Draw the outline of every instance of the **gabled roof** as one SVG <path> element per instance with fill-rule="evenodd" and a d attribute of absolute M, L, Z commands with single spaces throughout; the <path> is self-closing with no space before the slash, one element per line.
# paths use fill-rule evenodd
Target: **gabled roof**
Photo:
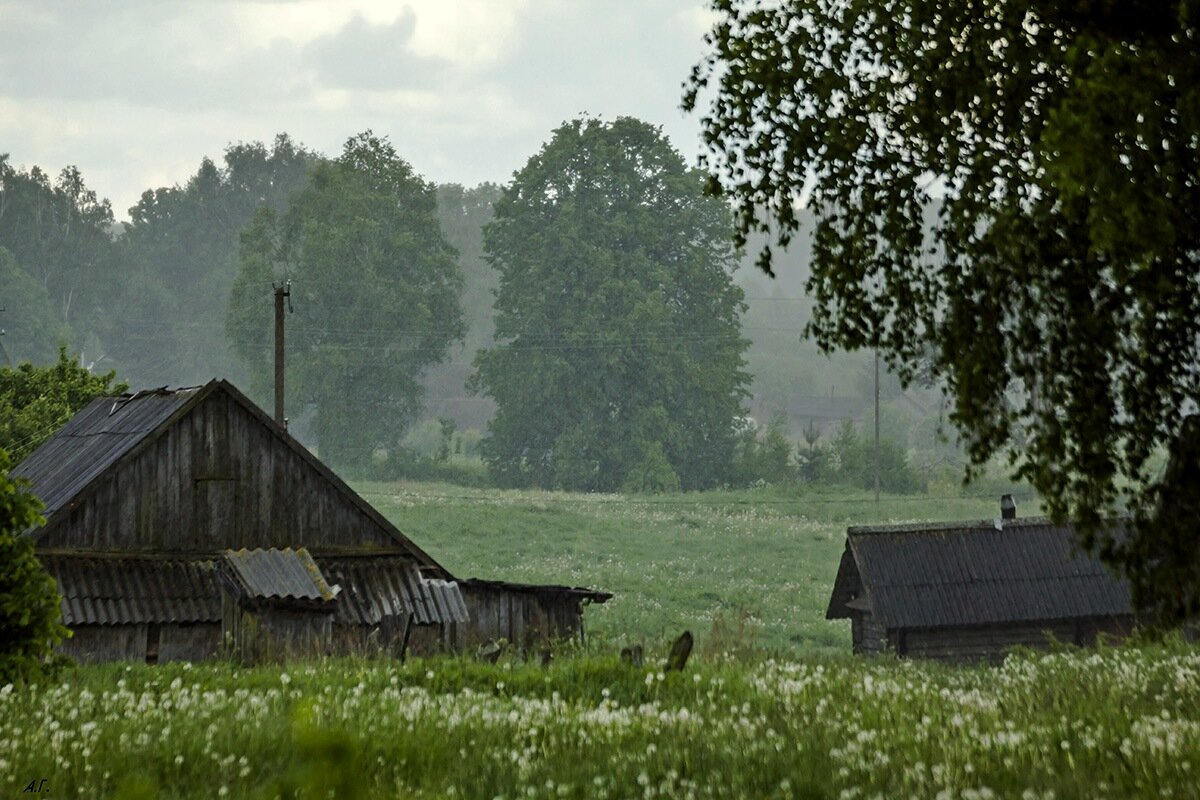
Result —
<path fill-rule="evenodd" d="M 446 570 L 354 491 L 328 467 L 236 388 L 225 380 L 215 379 L 204 386 L 169 390 L 164 388 L 96 399 L 75 415 L 67 424 L 12 470 L 13 477 L 24 477 L 32 483 L 34 493 L 43 501 L 46 524 L 38 531 L 49 528 L 61 512 L 68 511 L 110 472 L 148 446 L 163 432 L 216 392 L 222 392 L 253 417 L 333 486 L 349 502 L 355 506 L 415 558 L 420 565 L 439 577 L 452 577 Z"/>
<path fill-rule="evenodd" d="M 847 543 L 826 615 L 828 619 L 850 617 L 850 603 L 862 601 L 887 629 L 924 628 L 1128 615 L 1133 614 L 1129 584 L 1109 571 L 1100 561 L 1076 547 L 1073 529 L 1037 517 L 1013 520 L 860 527 L 848 529 Z M 1120 536 L 1127 523 L 1120 519 L 1112 523 Z"/>

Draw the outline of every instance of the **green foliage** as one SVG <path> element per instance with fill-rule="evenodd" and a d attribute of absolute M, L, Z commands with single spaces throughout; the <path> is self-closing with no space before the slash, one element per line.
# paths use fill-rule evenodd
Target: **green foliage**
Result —
<path fill-rule="evenodd" d="M 798 476 L 798 472 L 791 459 L 792 445 L 787 436 L 787 416 L 777 413 L 761 436 L 753 426 L 747 425 L 740 431 L 734 457 L 731 485 L 735 487 L 745 487 L 761 483 L 779 486 L 794 483 Z"/>
<path fill-rule="evenodd" d="M 1023 431 L 1024 445 L 1010 452 L 1016 475 L 1035 486 L 1055 518 L 1077 518 L 1091 546 L 1099 520 L 1121 503 L 1145 517 L 1161 490 L 1195 492 L 1195 483 L 1172 490 L 1150 471 L 1151 457 L 1180 438 L 1183 418 L 1200 398 L 1196 376 L 1200 330 L 1200 88 L 1200 6 L 1193 2 L 975 4 L 830 3 L 808 0 L 762 5 L 744 0 L 713 0 L 718 19 L 708 39 L 712 52 L 695 70 L 684 103 L 691 108 L 710 81 L 717 85 L 703 130 L 715 183 L 735 205 L 739 242 L 753 231 L 769 232 L 784 245 L 797 229 L 800 194 L 817 219 L 809 291 L 816 303 L 809 330 L 824 348 L 880 346 L 904 378 L 941 377 L 955 400 L 952 418 L 962 432 L 975 471 Z M 1194 576 L 1200 554 L 1159 542 L 1156 525 L 1145 525 L 1123 542 L 1101 542 L 1103 552 L 1129 568 L 1140 596 L 1187 596 L 1177 609 L 1200 607 L 1200 582 L 1152 583 L 1144 566 L 1159 559 L 1186 559 L 1160 577 Z M 769 249 L 759 261 L 769 271 Z"/>
<path fill-rule="evenodd" d="M 60 601 L 55 580 L 46 573 L 36 558 L 32 539 L 20 535 L 24 530 L 44 522 L 39 513 L 43 505 L 28 490 L 27 482 L 9 477 L 10 458 L 6 452 L 0 448 L 0 686 L 18 681 L 36 678 L 54 664 L 54 646 L 71 633 L 61 624 Z"/>
<path fill-rule="evenodd" d="M 53 301 L 42 285 L 20 267 L 10 252 L 0 246 L 0 284 L 3 288 L 3 310 L 0 314 L 0 326 L 5 332 L 0 341 L 3 351 L 12 362 L 27 361 L 41 364 L 54 360 L 59 347 L 71 342 L 71 332 Z"/>
<path fill-rule="evenodd" d="M 240 365 L 221 329 L 231 288 L 238 271 L 239 234 L 250 225 L 257 209 L 266 208 L 281 213 L 291 195 L 306 186 L 309 174 L 320 157 L 291 140 L 286 134 L 279 134 L 270 146 L 257 142 L 229 145 L 219 165 L 206 157 L 185 184 L 146 190 L 132 210 L 120 244 L 129 274 L 126 291 L 117 299 L 106 339 L 111 356 L 122 365 L 122 373 L 136 379 L 140 385 L 197 384 L 219 376 L 241 380 Z"/>
<path fill-rule="evenodd" d="M 680 480 L 667 458 L 659 442 L 648 443 L 642 457 L 627 474 L 621 489 L 622 492 L 632 494 L 649 494 L 676 493 L 680 491 Z"/>
<path fill-rule="evenodd" d="M 495 219 L 485 230 L 485 250 L 501 278 L 496 300 L 496 346 L 477 355 L 474 387 L 494 398 L 499 407 L 482 447 L 484 457 L 500 484 L 554 486 L 588 490 L 613 490 L 623 485 L 632 470 L 657 443 L 685 489 L 715 486 L 727 479 L 733 448 L 733 423 L 747 384 L 738 318 L 743 294 L 729 279 L 734 264 L 725 205 L 703 197 L 701 176 L 689 169 L 657 128 L 627 117 L 611 123 L 580 119 L 557 128 L 550 142 L 521 169 L 495 206 Z"/>
<path fill-rule="evenodd" d="M 53 305 L 53 313 L 46 313 L 43 323 L 56 337 L 66 326 L 77 333 L 98 327 L 109 312 L 108 307 L 122 282 L 122 272 L 112 237 L 114 220 L 110 204 L 87 187 L 77 167 L 65 167 L 54 182 L 36 165 L 27 171 L 13 168 L 7 154 L 0 153 L 0 247 L 9 250 L 19 267 L 39 285 Z M 0 304 L 12 310 L 19 298 L 4 298 Z M 40 359 L 42 352 L 26 353 L 17 348 L 24 355 Z M 51 339 L 50 348 L 60 343 Z"/>
<path fill-rule="evenodd" d="M 377 448 L 393 449 L 422 408 L 419 378 L 424 368 L 441 360 L 464 329 L 459 303 L 463 281 L 452 251 L 438 229 L 433 188 L 422 180 L 387 141 L 368 132 L 349 138 L 339 159 L 316 166 L 307 188 L 292 197 L 282 218 L 262 208 L 241 240 L 239 273 L 232 290 L 226 321 L 227 336 L 251 372 L 255 396 L 266 400 L 272 372 L 272 281 L 290 278 L 294 313 L 288 320 L 289 407 L 296 410 L 311 402 L 316 406 L 315 436 L 322 460 L 337 466 L 363 467 Z"/>
<path fill-rule="evenodd" d="M 95 397 L 119 394 L 128 388 L 125 383 L 114 383 L 117 374 L 113 371 L 100 375 L 93 375 L 76 360 L 68 357 L 65 348 L 60 348 L 57 363 L 46 367 L 36 367 L 26 362 L 14 368 L 0 368 L 0 449 L 5 450 L 19 463 Z"/>
<path fill-rule="evenodd" d="M 874 489 L 875 449 L 873 438 L 860 436 L 852 420 L 846 420 L 825 452 L 814 456 L 817 466 L 811 467 L 813 479 L 818 482 L 837 483 L 864 489 Z M 889 437 L 881 437 L 879 450 L 881 490 L 892 493 L 909 494 L 925 491 L 925 485 L 919 473 L 908 465 L 904 447 Z M 808 453 L 820 452 L 820 446 L 813 446 Z"/>

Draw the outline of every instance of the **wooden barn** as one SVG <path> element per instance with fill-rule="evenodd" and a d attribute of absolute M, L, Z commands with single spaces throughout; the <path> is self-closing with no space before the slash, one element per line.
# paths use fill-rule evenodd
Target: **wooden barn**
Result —
<path fill-rule="evenodd" d="M 972 522 L 850 527 L 827 611 L 827 619 L 851 619 L 854 652 L 865 654 L 892 653 L 903 656 L 961 662 L 998 661 L 1014 646 L 1045 648 L 1053 641 L 1091 646 L 1101 634 L 1120 639 L 1131 631 L 1134 621 L 1128 584 L 1112 574 L 1101 562 L 1076 548 L 1073 529 L 1038 518 L 1010 518 Z"/>
<path fill-rule="evenodd" d="M 460 582 L 401 532 L 231 384 L 217 380 L 199 388 L 142 392 L 94 400 L 12 472 L 28 480 L 44 505 L 45 525 L 29 531 L 40 559 L 59 584 L 64 622 L 74 633 L 61 649 L 80 660 L 195 660 L 226 654 L 257 660 L 342 653 L 430 652 L 477 638 Z M 567 635 L 582 632 L 581 603 L 608 595 L 573 589 L 546 600 L 547 621 L 533 624 L 531 636 Z M 559 626 L 564 605 L 575 608 L 574 621 Z M 516 592 L 508 605 L 530 619 Z"/>

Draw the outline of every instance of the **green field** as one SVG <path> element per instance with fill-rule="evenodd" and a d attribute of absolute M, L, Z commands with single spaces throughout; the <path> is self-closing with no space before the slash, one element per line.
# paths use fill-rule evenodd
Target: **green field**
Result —
<path fill-rule="evenodd" d="M 561 646 L 548 668 L 509 655 L 493 666 L 463 656 L 399 662 L 343 659 L 246 669 L 229 664 L 111 665 L 69 669 L 49 685 L 0 687 L 0 798 L 23 796 L 30 787 L 55 797 L 120 798 L 708 798 L 1059 798 L 1194 797 L 1200 769 L 1200 648 L 1177 640 L 1111 649 L 1014 654 L 999 669 L 851 657 L 846 627 L 822 619 L 847 523 L 992 517 L 994 500 L 956 497 L 954 490 L 874 502 L 864 492 L 765 490 L 642 498 L 464 489 L 440 484 L 357 484 L 366 497 L 458 575 L 592 585 L 617 593 L 611 604 L 588 610 L 589 641 Z M 682 674 L 660 672 L 666 641 L 685 627 L 698 633 L 699 649 Z M 645 641 L 651 654 L 644 669 L 621 664 L 615 648 L 628 641 Z"/>
<path fill-rule="evenodd" d="M 766 489 L 640 497 L 529 491 L 472 490 L 450 485 L 419 483 L 357 483 L 355 489 L 457 576 L 589 586 L 613 592 L 611 602 L 586 610 L 587 631 L 613 643 L 642 640 L 653 649 L 689 628 L 703 647 L 734 648 L 753 639 L 757 646 L 783 655 L 849 649 L 848 624 L 824 620 L 824 613 L 842 550 L 846 525 L 874 522 L 992 518 L 998 516 L 998 498 L 960 497 L 957 487 L 934 488 L 928 495 L 884 496 L 877 507 L 870 493 L 849 489 Z M 728 633 L 711 642 L 714 617 L 719 615 Z"/>

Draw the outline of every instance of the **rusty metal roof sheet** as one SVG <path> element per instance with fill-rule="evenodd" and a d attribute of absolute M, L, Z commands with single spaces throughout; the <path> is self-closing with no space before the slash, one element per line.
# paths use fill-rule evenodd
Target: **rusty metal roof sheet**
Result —
<path fill-rule="evenodd" d="M 221 618 L 220 591 L 211 561 L 171 559 L 55 556 L 44 556 L 39 559 L 58 583 L 64 624 L 70 625 L 113 625 L 155 622 L 162 623 L 218 622 Z"/>
<path fill-rule="evenodd" d="M 45 506 L 44 514 L 48 517 L 58 510 L 91 482 L 185 405 L 200 389 L 192 388 L 173 391 L 163 389 L 137 392 L 131 395 L 96 398 L 67 422 L 65 426 L 12 470 L 12 476 L 27 478 L 33 485 L 33 490 Z"/>
<path fill-rule="evenodd" d="M 239 595 L 244 598 L 252 599 L 333 602 L 338 594 L 329 585 L 306 549 L 277 548 L 226 550 L 221 558 Z"/>
<path fill-rule="evenodd" d="M 412 614 L 416 624 L 432 624 L 465 621 L 469 615 L 456 582 L 422 578 L 417 562 L 407 557 L 368 557 L 320 558 L 320 565 L 329 582 L 343 588 L 334 621 L 347 624 L 378 624 L 383 617 Z"/>
<path fill-rule="evenodd" d="M 846 553 L 843 557 L 827 613 L 827 618 L 849 617 L 850 587 L 861 588 L 873 613 L 888 628 L 939 627 L 1133 614 L 1129 584 L 1109 571 L 1099 560 L 1077 548 L 1073 529 L 1037 517 L 999 522 L 991 521 L 849 528 Z M 1111 523 L 1120 537 L 1126 523 L 1119 520 Z"/>

